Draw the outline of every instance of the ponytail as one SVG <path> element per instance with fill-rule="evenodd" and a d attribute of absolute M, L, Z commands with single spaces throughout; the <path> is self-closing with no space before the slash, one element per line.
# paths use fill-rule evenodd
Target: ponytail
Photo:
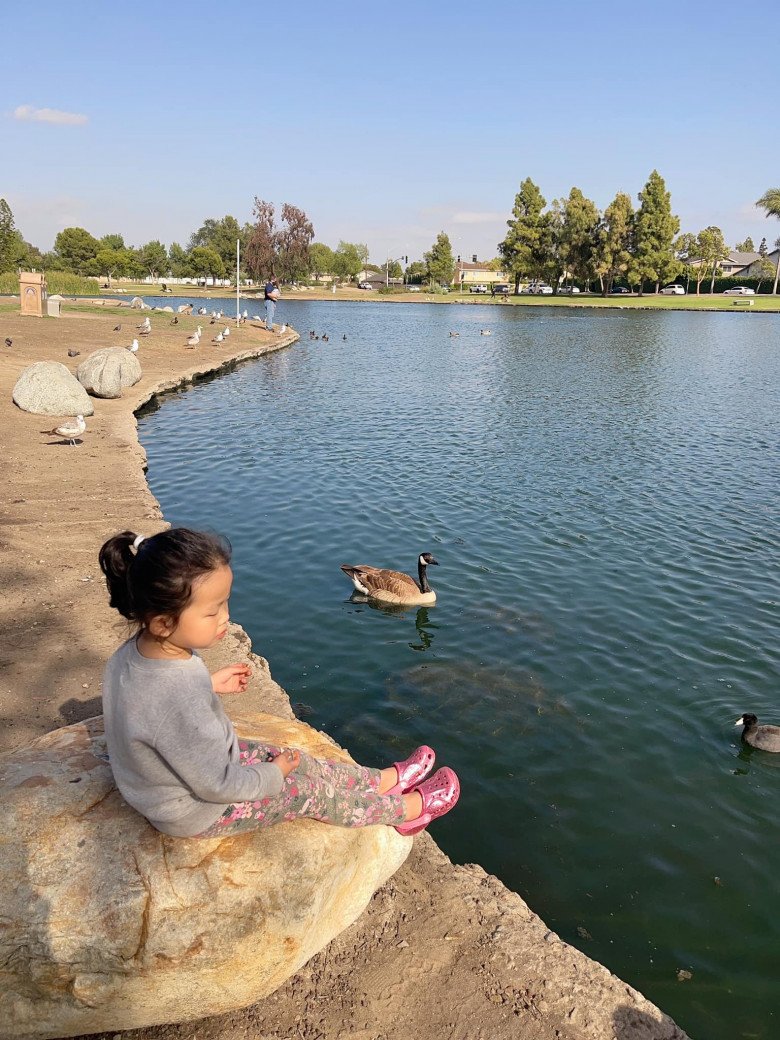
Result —
<path fill-rule="evenodd" d="M 193 584 L 204 575 L 230 563 L 231 548 L 227 538 L 183 528 L 172 528 L 148 538 L 127 530 L 107 540 L 99 552 L 99 562 L 106 579 L 111 606 L 127 619 L 139 626 L 145 625 L 154 616 L 165 616 L 176 622 L 191 598 Z"/>

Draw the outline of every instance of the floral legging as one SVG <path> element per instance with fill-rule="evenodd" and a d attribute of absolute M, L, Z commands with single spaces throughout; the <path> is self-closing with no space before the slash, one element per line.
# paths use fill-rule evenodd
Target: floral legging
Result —
<path fill-rule="evenodd" d="M 310 818 L 345 827 L 354 828 L 377 824 L 395 825 L 404 821 L 405 807 L 400 795 L 379 795 L 380 771 L 366 767 L 319 760 L 301 752 L 300 764 L 285 780 L 280 794 L 255 801 L 248 801 L 229 805 L 217 821 L 196 837 L 212 838 L 265 828 L 277 823 L 302 818 Z M 239 740 L 241 765 L 248 765 L 269 761 L 281 752 L 280 748 L 249 740 Z"/>

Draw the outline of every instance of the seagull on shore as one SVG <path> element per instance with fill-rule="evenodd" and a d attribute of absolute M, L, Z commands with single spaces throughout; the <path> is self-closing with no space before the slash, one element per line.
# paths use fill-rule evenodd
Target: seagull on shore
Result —
<path fill-rule="evenodd" d="M 149 317 L 147 316 L 142 323 L 136 326 L 137 329 L 147 328 L 151 328 L 151 323 Z"/>
<path fill-rule="evenodd" d="M 119 324 L 113 328 L 114 333 L 115 332 L 117 332 L 121 331 L 122 326 L 123 325 Z"/>
<path fill-rule="evenodd" d="M 223 334 L 222 333 L 218 333 L 214 338 L 213 337 L 211 343 L 219 343 L 223 342 L 224 338 Z"/>
<path fill-rule="evenodd" d="M 197 347 L 199 343 L 202 331 L 200 324 L 197 328 L 196 332 L 187 339 L 187 347 Z"/>
<path fill-rule="evenodd" d="M 246 320 L 248 317 L 248 311 L 245 309 L 242 314 L 243 319 Z"/>
<path fill-rule="evenodd" d="M 71 445 L 75 445 L 77 439 L 86 431 L 86 424 L 83 415 L 77 415 L 74 422 L 66 422 L 50 431 L 48 436 L 58 436 L 64 440 L 68 440 Z"/>
<path fill-rule="evenodd" d="M 287 330 L 287 325 L 286 323 L 281 325 L 279 332 L 280 334 L 284 334 Z"/>
<path fill-rule="evenodd" d="M 222 332 L 222 336 L 227 338 L 230 334 L 230 328 L 226 326 L 223 330 Z"/>
<path fill-rule="evenodd" d="M 200 307 L 197 311 L 198 315 L 206 315 L 208 310 L 204 307 Z"/>
<path fill-rule="evenodd" d="M 133 339 L 132 343 L 127 349 L 132 353 L 137 353 L 139 349 L 139 344 L 137 339 Z"/>

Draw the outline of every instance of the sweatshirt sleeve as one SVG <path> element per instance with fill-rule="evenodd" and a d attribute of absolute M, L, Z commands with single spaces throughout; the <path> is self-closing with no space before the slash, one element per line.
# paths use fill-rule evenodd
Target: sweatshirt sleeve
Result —
<path fill-rule="evenodd" d="M 220 720 L 212 712 L 200 712 L 179 702 L 173 705 L 160 724 L 154 739 L 154 747 L 170 766 L 197 797 L 206 802 L 228 804 L 244 801 L 252 801 L 279 794 L 283 788 L 284 778 L 280 769 L 272 763 L 259 763 L 247 766 L 229 761 L 225 746 L 225 736 Z"/>

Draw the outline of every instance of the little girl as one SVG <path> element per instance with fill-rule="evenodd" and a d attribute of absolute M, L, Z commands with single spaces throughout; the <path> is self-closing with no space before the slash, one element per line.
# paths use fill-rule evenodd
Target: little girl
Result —
<path fill-rule="evenodd" d="M 137 627 L 137 633 L 117 650 L 106 665 L 103 684 L 104 721 L 109 756 L 116 784 L 126 801 L 163 833 L 183 837 L 215 837 L 264 827 L 303 816 L 342 826 L 393 825 L 401 834 L 415 834 L 456 805 L 460 784 L 453 770 L 444 767 L 428 778 L 434 762 L 434 751 L 423 745 L 404 761 L 382 770 L 315 759 L 303 752 L 239 739 L 216 694 L 236 694 L 246 689 L 250 672 L 248 665 L 232 664 L 210 675 L 197 652 L 222 640 L 228 629 L 228 603 L 232 582 L 229 544 L 216 536 L 176 527 L 147 538 L 127 531 L 108 540 L 99 552 L 100 565 L 106 578 L 112 606 Z"/>

